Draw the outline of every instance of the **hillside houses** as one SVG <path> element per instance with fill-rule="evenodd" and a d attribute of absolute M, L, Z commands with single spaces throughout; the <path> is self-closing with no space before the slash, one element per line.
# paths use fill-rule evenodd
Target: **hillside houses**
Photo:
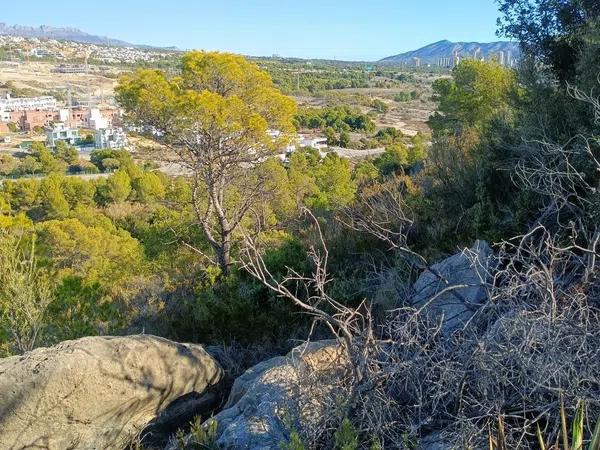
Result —
<path fill-rule="evenodd" d="M 81 107 L 69 108 L 59 106 L 57 101 L 54 97 L 48 96 L 25 98 L 13 98 L 8 94 L 0 100 L 0 133 L 7 133 L 13 131 L 29 132 L 46 130 L 48 145 L 53 147 L 57 141 L 63 141 L 75 146 L 80 140 L 80 129 L 86 129 L 95 131 L 95 142 L 99 149 L 108 146 L 112 148 L 124 148 L 127 144 L 127 139 L 121 127 L 121 112 L 118 108 L 110 107 Z"/>

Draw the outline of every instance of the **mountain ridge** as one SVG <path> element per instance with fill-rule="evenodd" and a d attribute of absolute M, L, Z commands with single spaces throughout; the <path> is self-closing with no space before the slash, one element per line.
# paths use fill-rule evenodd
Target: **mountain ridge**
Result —
<path fill-rule="evenodd" d="M 442 58 L 451 58 L 456 50 L 461 57 L 474 55 L 476 50 L 480 48 L 480 55 L 487 59 L 491 56 L 500 52 L 507 54 L 510 52 L 513 58 L 517 58 L 521 55 L 518 43 L 507 41 L 498 41 L 486 43 L 476 42 L 454 42 L 447 40 L 441 40 L 415 50 L 394 55 L 383 58 L 378 62 L 403 63 L 411 62 L 415 58 L 419 58 L 422 64 L 435 64 Z"/>
<path fill-rule="evenodd" d="M 57 27 L 45 25 L 35 26 L 11 25 L 0 22 L 0 35 L 7 35 L 26 38 L 52 39 L 78 42 L 82 43 L 102 45 L 108 45 L 120 47 L 132 47 L 143 48 L 148 46 L 132 44 L 128 42 L 116 39 L 91 34 L 74 27 Z"/>

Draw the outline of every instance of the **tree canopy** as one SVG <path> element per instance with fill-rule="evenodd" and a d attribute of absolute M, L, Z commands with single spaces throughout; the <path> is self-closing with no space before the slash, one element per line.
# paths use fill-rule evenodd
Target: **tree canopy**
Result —
<path fill-rule="evenodd" d="M 256 65 L 237 55 L 212 52 L 191 52 L 183 56 L 180 76 L 170 78 L 165 73 L 154 70 L 141 70 L 122 78 L 117 89 L 117 98 L 126 110 L 130 120 L 145 128 L 150 135 L 175 151 L 181 163 L 193 173 L 195 181 L 193 200 L 198 221 L 213 250 L 216 260 L 223 274 L 227 274 L 231 265 L 230 256 L 233 234 L 253 205 L 261 201 L 265 184 L 261 178 L 248 176 L 248 171 L 253 169 L 265 158 L 284 146 L 294 129 L 292 121 L 296 108 L 294 102 L 276 89 L 269 76 Z"/>

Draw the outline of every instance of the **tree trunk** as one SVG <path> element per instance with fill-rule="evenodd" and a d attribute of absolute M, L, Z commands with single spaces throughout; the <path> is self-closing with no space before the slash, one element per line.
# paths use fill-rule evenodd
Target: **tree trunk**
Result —
<path fill-rule="evenodd" d="M 221 277 L 227 277 L 230 275 L 231 259 L 230 253 L 231 249 L 230 239 L 229 236 L 225 236 L 217 249 L 215 249 L 217 263 L 221 271 Z"/>

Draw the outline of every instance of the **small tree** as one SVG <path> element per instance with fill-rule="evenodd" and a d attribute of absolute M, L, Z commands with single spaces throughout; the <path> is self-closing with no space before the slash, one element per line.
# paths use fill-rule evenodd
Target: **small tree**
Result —
<path fill-rule="evenodd" d="M 32 241 L 30 252 L 23 251 L 21 239 L 4 231 L 0 233 L 0 336 L 5 335 L 8 341 L 9 351 L 14 350 L 20 353 L 32 350 L 38 340 L 43 326 L 45 311 L 52 298 L 52 292 L 49 282 L 38 268 L 34 255 L 34 241 Z"/>
<path fill-rule="evenodd" d="M 193 177 L 192 199 L 197 221 L 213 251 L 215 260 L 225 277 L 230 272 L 232 240 L 242 221 L 253 207 L 263 201 L 266 194 L 264 180 L 252 170 L 276 149 L 281 148 L 293 129 L 292 120 L 295 110 L 294 102 L 280 93 L 274 86 L 269 76 L 254 64 L 239 56 L 222 53 L 190 52 L 183 57 L 181 76 L 172 78 L 157 70 L 142 70 L 122 78 L 117 89 L 117 97 L 133 122 L 143 127 L 155 139 L 174 151 L 180 164 L 189 169 Z M 275 138 L 269 130 L 281 132 Z"/>

